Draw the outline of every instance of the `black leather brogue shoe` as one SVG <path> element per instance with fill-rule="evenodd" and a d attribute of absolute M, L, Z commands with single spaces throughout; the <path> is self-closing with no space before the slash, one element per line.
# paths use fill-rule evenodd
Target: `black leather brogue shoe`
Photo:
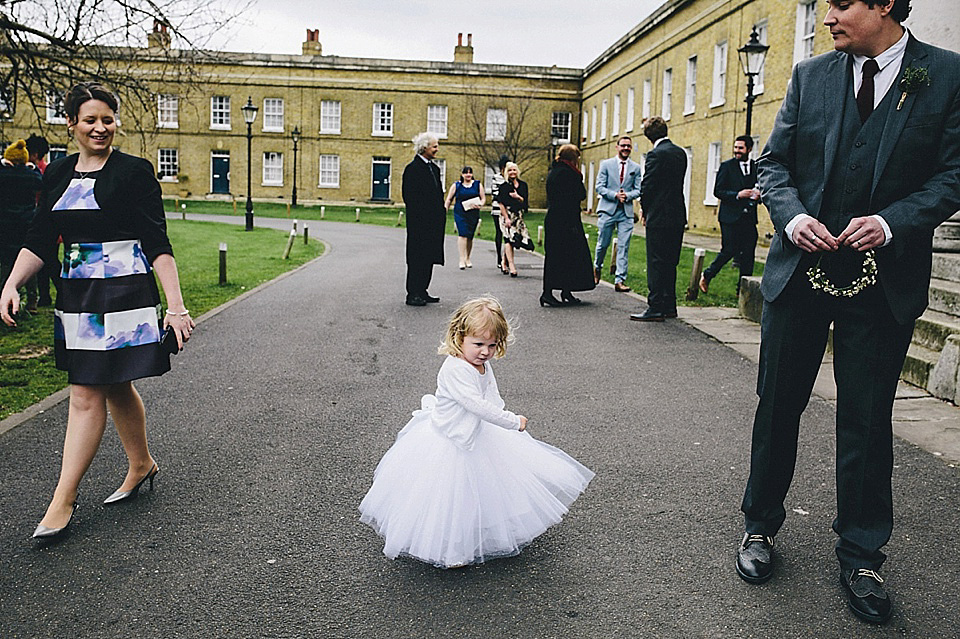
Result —
<path fill-rule="evenodd" d="M 772 552 L 774 544 L 774 538 L 769 536 L 745 533 L 737 552 L 736 569 L 739 576 L 750 584 L 763 584 L 773 576 L 773 559 Z"/>
<path fill-rule="evenodd" d="M 847 595 L 849 607 L 856 616 L 865 621 L 877 624 L 882 624 L 889 620 L 892 614 L 892 603 L 883 586 L 883 580 L 876 571 L 869 569 L 857 569 L 850 571 L 841 570 L 840 581 Z"/>

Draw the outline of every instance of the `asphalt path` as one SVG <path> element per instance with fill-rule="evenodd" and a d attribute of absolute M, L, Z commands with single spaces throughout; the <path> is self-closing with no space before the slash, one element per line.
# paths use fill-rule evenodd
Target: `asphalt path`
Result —
<path fill-rule="evenodd" d="M 155 489 L 131 503 L 108 509 L 99 503 L 118 486 L 126 467 L 121 445 L 110 425 L 98 455 L 81 486 L 80 507 L 66 539 L 40 547 L 29 538 L 55 485 L 68 406 L 64 401 L 0 437 L 0 638 L 23 637 L 450 637 L 622 637 L 709 638 L 959 637 L 957 586 L 960 581 L 960 475 L 929 454 L 898 439 L 894 480 L 897 520 L 884 573 L 897 610 L 890 624 L 879 628 L 860 623 L 847 609 L 838 581 L 830 526 L 835 506 L 833 409 L 814 397 L 804 417 L 796 478 L 787 500 L 788 518 L 777 540 L 778 570 L 772 582 L 752 587 L 735 576 L 732 559 L 743 528 L 738 506 L 746 478 L 757 366 L 680 321 L 652 324 L 627 321 L 644 304 L 604 286 L 582 296 L 590 306 L 555 309 L 538 306 L 542 261 L 522 254 L 519 279 L 498 274 L 492 244 L 479 241 L 470 270 L 458 271 L 454 238 L 447 238 L 447 267 L 437 268 L 430 291 L 443 302 L 420 309 L 404 306 L 404 230 L 328 222 L 310 222 L 310 234 L 328 243 L 326 255 L 203 321 L 168 375 L 136 382 L 147 406 L 149 442 L 161 468 Z M 388 561 L 376 533 L 358 521 L 357 505 L 371 483 L 374 467 L 425 392 L 432 392 L 442 358 L 435 353 L 448 316 L 461 301 L 485 292 L 499 297 L 513 323 L 517 340 L 495 367 L 507 407 L 529 417 L 530 434 L 567 451 L 598 474 L 562 523 L 546 532 L 518 556 L 460 570 L 439 570 L 411 560 Z M 257 224 L 290 227 L 287 220 L 257 220 Z"/>

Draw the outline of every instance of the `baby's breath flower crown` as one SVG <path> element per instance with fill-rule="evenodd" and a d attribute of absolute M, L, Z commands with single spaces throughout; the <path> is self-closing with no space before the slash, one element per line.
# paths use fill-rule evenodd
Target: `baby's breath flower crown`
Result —
<path fill-rule="evenodd" d="M 838 287 L 831 283 L 824 272 L 820 268 L 820 262 L 808 269 L 807 275 L 812 288 L 836 297 L 852 298 L 870 286 L 877 283 L 877 267 L 874 250 L 872 249 L 866 252 L 861 275 L 848 286 Z"/>

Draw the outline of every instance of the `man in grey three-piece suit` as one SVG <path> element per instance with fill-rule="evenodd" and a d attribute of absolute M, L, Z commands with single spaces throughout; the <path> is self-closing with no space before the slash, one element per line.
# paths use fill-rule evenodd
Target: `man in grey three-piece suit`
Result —
<path fill-rule="evenodd" d="M 746 532 L 737 552 L 736 570 L 746 582 L 761 583 L 772 577 L 774 537 L 785 520 L 784 501 L 795 467 L 800 416 L 807 404 L 833 322 L 834 367 L 837 386 L 837 514 L 833 524 L 842 585 L 850 608 L 861 619 L 882 624 L 893 612 L 879 572 L 893 525 L 891 477 L 893 464 L 891 419 L 896 387 L 916 320 L 927 305 L 934 228 L 960 208 L 960 55 L 919 42 L 900 25 L 910 11 L 909 0 L 830 0 L 824 24 L 830 29 L 836 51 L 796 64 L 773 130 L 759 162 L 759 184 L 776 230 L 761 285 L 764 300 L 758 394 L 760 398 L 754 424 L 750 475 L 742 504 Z M 870 253 L 875 253 L 876 281 L 870 279 Z M 810 284 L 829 282 L 832 294 Z"/>
<path fill-rule="evenodd" d="M 599 199 L 597 207 L 598 224 L 598 239 L 595 252 L 594 269 L 594 283 L 599 284 L 604 257 L 611 242 L 613 229 L 617 227 L 618 239 L 616 261 L 615 288 L 616 292 L 628 292 L 632 289 L 625 282 L 627 276 L 629 247 L 635 221 L 633 203 L 640 195 L 640 165 L 630 159 L 632 148 L 632 139 L 624 134 L 617 141 L 618 155 L 603 161 L 600 165 L 595 186 Z"/>

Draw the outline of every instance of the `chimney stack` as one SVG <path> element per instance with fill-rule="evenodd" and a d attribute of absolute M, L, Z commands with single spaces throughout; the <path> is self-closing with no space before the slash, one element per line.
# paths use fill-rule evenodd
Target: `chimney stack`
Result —
<path fill-rule="evenodd" d="M 322 55 L 322 46 L 319 40 L 319 29 L 306 29 L 306 39 L 302 45 L 302 55 L 307 56 L 317 56 Z"/>
<path fill-rule="evenodd" d="M 467 44 L 463 46 L 463 34 L 458 32 L 458 42 L 454 52 L 454 62 L 459 63 L 473 63 L 473 56 L 474 50 L 472 44 L 472 33 L 467 33 Z"/>
<path fill-rule="evenodd" d="M 162 22 L 154 18 L 153 31 L 147 35 L 148 47 L 154 49 L 170 49 L 171 37 L 167 30 L 167 24 Z"/>

